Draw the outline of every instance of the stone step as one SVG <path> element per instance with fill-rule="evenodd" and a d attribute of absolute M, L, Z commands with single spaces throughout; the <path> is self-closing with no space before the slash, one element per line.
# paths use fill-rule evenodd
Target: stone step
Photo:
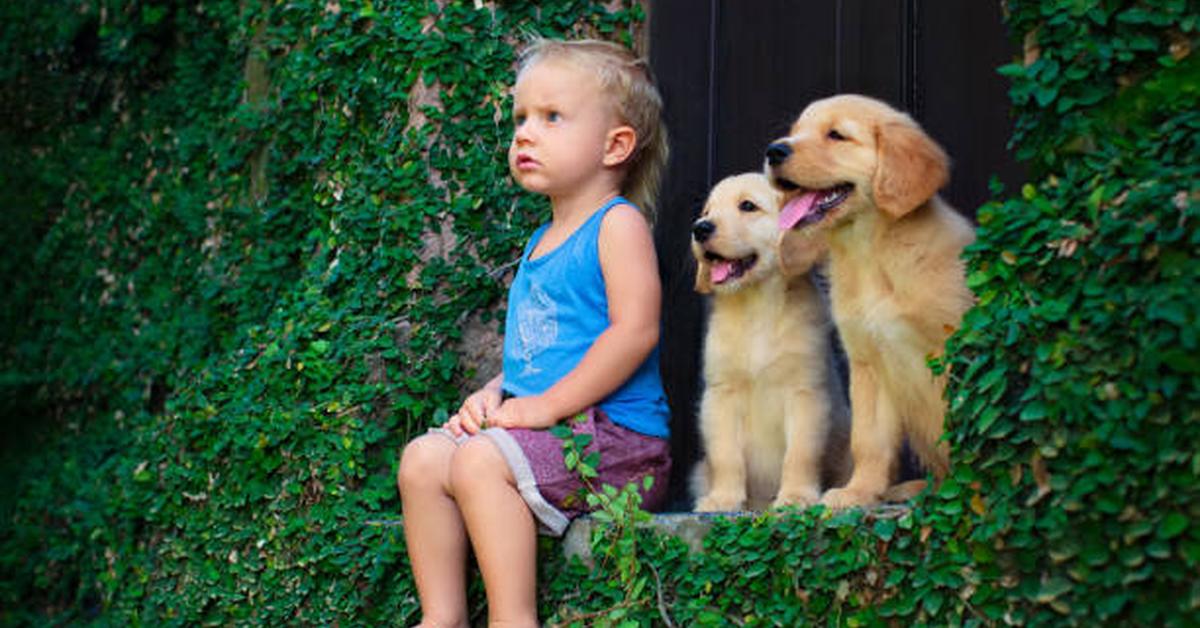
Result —
<path fill-rule="evenodd" d="M 702 551 L 704 538 L 715 522 L 724 519 L 732 519 L 744 517 L 760 517 L 764 513 L 752 511 L 710 513 L 682 512 L 653 514 L 651 520 L 642 525 L 665 534 L 670 534 L 684 541 L 694 553 Z M 563 554 L 568 558 L 577 556 L 587 564 L 591 564 L 591 540 L 593 530 L 599 525 L 603 525 L 590 516 L 584 515 L 574 520 L 568 528 L 563 538 Z M 909 504 L 881 504 L 866 508 L 865 517 L 869 519 L 885 519 L 898 518 L 911 511 Z"/>
<path fill-rule="evenodd" d="M 693 552 L 702 551 L 704 538 L 715 522 L 724 519 L 762 516 L 762 512 L 740 511 L 711 513 L 679 512 L 654 514 L 643 526 L 677 537 L 686 543 Z M 604 525 L 588 514 L 575 519 L 569 526 L 562 539 L 562 552 L 566 558 L 578 557 L 586 564 L 591 564 L 591 540 L 593 531 L 600 525 Z M 906 504 L 885 504 L 867 508 L 866 517 L 877 519 L 901 517 L 912 509 Z M 386 520 L 368 520 L 365 525 L 378 526 L 403 526 L 403 518 Z"/>
<path fill-rule="evenodd" d="M 678 538 L 688 545 L 691 551 L 703 551 L 705 538 L 715 522 L 723 519 L 752 518 L 763 514 L 744 510 L 744 512 L 718 513 L 661 513 L 653 515 L 643 526 Z M 576 556 L 586 564 L 592 564 L 592 532 L 601 524 L 588 514 L 574 520 L 563 535 L 563 555 L 568 558 Z M 905 504 L 883 504 L 868 509 L 867 519 L 893 519 L 903 515 L 912 509 Z M 404 526 L 404 519 L 384 519 L 367 521 L 367 526 Z"/>

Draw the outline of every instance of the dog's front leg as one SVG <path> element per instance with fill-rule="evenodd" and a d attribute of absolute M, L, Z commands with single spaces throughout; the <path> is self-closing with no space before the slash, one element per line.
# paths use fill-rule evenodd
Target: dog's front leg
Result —
<path fill-rule="evenodd" d="M 742 510 L 746 500 L 746 466 L 744 457 L 743 416 L 747 410 L 749 401 L 748 396 L 728 388 L 712 385 L 703 395 L 701 407 L 701 425 L 706 450 L 706 463 L 708 467 L 708 492 L 697 500 L 694 510 L 704 512 Z"/>
<path fill-rule="evenodd" d="M 854 468 L 849 483 L 844 487 L 827 491 L 820 502 L 834 510 L 877 503 L 882 493 L 889 487 L 902 437 L 901 422 L 896 406 L 883 387 L 878 374 L 866 362 L 852 361 L 850 371 L 850 388 L 852 420 L 851 427 L 851 451 Z"/>
<path fill-rule="evenodd" d="M 787 441 L 780 480 L 780 490 L 771 506 L 778 507 L 793 505 L 805 507 L 815 504 L 820 498 L 820 463 L 828 437 L 831 407 L 827 395 L 815 390 L 795 390 L 790 393 L 785 401 L 785 436 Z"/>

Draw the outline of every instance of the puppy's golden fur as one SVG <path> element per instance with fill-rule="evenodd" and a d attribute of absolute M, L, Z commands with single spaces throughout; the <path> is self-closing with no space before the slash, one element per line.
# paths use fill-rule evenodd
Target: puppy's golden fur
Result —
<path fill-rule="evenodd" d="M 833 380 L 828 367 L 828 317 L 816 289 L 806 272 L 790 278 L 783 277 L 777 257 L 779 193 L 760 172 L 726 178 L 713 188 L 700 218 L 693 227 L 693 252 L 697 261 L 696 290 L 713 296 L 704 354 L 706 386 L 701 403 L 700 424 L 707 457 L 694 478 L 697 511 L 720 511 L 773 506 L 814 504 L 821 497 L 823 460 L 825 486 L 847 479 L 847 411 Z"/>
<path fill-rule="evenodd" d="M 814 237 L 829 244 L 832 313 L 850 362 L 852 476 L 847 486 L 826 492 L 821 502 L 839 508 L 876 503 L 894 481 L 899 451 L 906 436 L 920 460 L 940 479 L 949 469 L 948 447 L 939 441 L 943 431 L 945 375 L 934 378 L 926 359 L 942 354 L 945 341 L 974 300 L 965 283 L 961 250 L 975 238 L 972 226 L 935 194 L 948 180 L 948 161 L 943 151 L 911 118 L 881 102 L 860 96 L 844 95 L 813 102 L 804 110 L 785 137 L 768 147 L 766 170 L 773 183 L 787 194 L 780 222 L 782 259 L 797 257 L 789 249 L 806 247 Z"/>

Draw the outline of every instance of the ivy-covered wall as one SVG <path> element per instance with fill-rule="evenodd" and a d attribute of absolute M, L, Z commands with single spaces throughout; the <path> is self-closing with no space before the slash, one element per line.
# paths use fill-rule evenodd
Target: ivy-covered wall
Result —
<path fill-rule="evenodd" d="M 491 356 L 475 350 L 497 334 L 505 282 L 532 227 L 548 215 L 540 199 L 516 191 L 506 167 L 514 47 L 527 33 L 586 34 L 632 42 L 645 16 L 637 3 L 562 0 L 548 3 L 349 0 L 92 0 L 2 3 L 0 18 L 0 193 L 6 224 L 0 231 L 0 276 L 6 297 L 0 320 L 0 412 L 4 417 L 0 543 L 0 624 L 76 623 L 413 624 L 418 618 L 400 528 L 368 524 L 398 516 L 394 465 L 401 444 L 433 423 Z"/>
<path fill-rule="evenodd" d="M 0 410 L 5 422 L 0 466 L 9 486 L 0 497 L 0 624 L 99 623 L 411 624 L 418 616 L 399 528 L 371 523 L 397 515 L 393 460 L 400 444 L 433 422 L 471 376 L 471 337 L 493 335 L 505 278 L 543 205 L 513 189 L 503 163 L 513 42 L 524 32 L 587 32 L 627 40 L 643 16 L 639 6 L 588 2 L 437 2 L 96 0 L 0 4 L 0 238 Z M 1012 79 L 1016 152 L 1030 164 L 1031 182 L 979 208 L 979 241 L 966 253 L 978 302 L 949 344 L 951 477 L 908 509 L 830 515 L 814 510 L 719 521 L 697 554 L 677 539 L 634 529 L 641 514 L 618 498 L 594 545 L 595 567 L 555 559 L 556 546 L 545 544 L 542 618 L 573 624 L 714 625 L 879 624 L 1200 624 L 1200 454 L 1196 307 L 1200 206 L 1200 12 L 1192 0 L 1009 0 L 1008 23 L 1024 55 L 999 70 Z M 483 617 L 478 582 L 471 597 L 476 620 Z"/>

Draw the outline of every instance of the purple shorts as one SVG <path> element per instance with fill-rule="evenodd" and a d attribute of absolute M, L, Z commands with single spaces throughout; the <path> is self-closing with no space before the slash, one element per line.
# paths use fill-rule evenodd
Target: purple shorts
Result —
<path fill-rule="evenodd" d="M 547 429 L 489 428 L 479 433 L 493 441 L 509 465 L 520 493 L 536 519 L 543 534 L 561 536 L 572 519 L 589 510 L 580 494 L 585 487 L 577 472 L 567 470 L 564 461 L 563 441 Z M 575 434 L 585 433 L 593 436 L 592 441 L 584 450 L 585 455 L 595 451 L 600 453 L 598 476 L 589 480 L 597 489 L 606 484 L 619 488 L 634 482 L 642 498 L 642 509 L 656 510 L 664 505 L 671 462 L 669 442 L 665 439 L 645 435 L 615 424 L 601 410 L 589 408 L 584 421 L 571 420 L 567 423 Z M 436 428 L 431 430 L 452 437 L 459 445 L 467 440 L 467 436 L 455 437 L 447 430 Z M 647 476 L 654 477 L 650 490 L 645 490 L 642 479 Z"/>

